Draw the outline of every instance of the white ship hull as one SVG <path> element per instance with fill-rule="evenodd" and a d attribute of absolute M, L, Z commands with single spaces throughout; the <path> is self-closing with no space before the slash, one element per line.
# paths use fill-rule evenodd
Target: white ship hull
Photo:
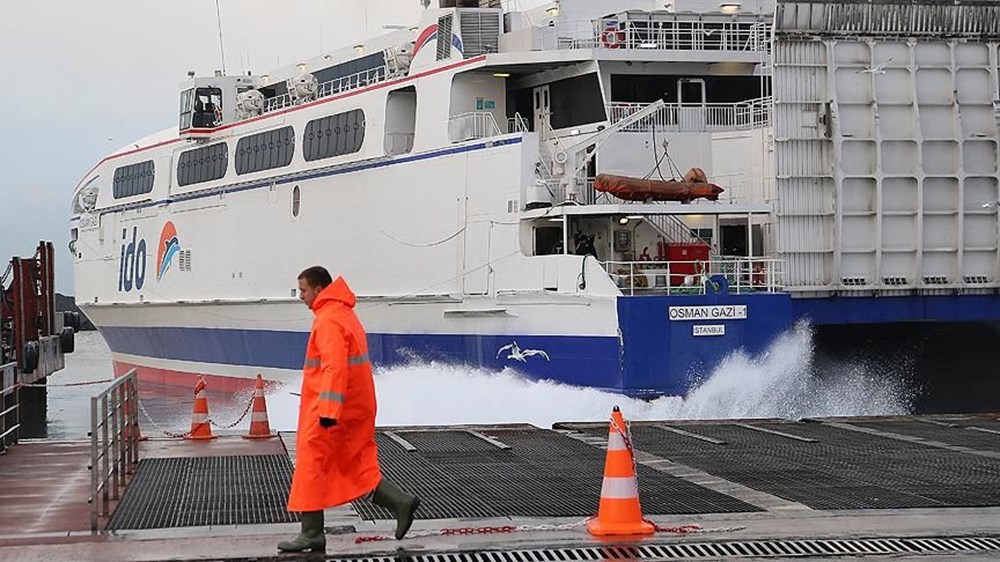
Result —
<path fill-rule="evenodd" d="M 270 75 L 197 77 L 182 85 L 179 128 L 157 133 L 107 157 L 82 179 L 74 195 L 73 237 L 78 303 L 106 336 L 119 371 L 136 366 L 147 379 L 187 385 L 193 376 L 218 377 L 217 385 L 239 387 L 258 375 L 286 381 L 300 370 L 311 313 L 295 299 L 297 272 L 317 263 L 344 277 L 359 297 L 358 308 L 377 367 L 418 360 L 448 361 L 489 369 L 516 368 L 527 376 L 639 395 L 685 394 L 730 352 L 760 352 L 800 317 L 823 323 L 1000 319 L 997 122 L 961 120 L 962 111 L 983 115 L 997 108 L 996 44 L 922 38 L 917 46 L 902 30 L 840 29 L 836 15 L 856 8 L 833 3 L 822 42 L 801 42 L 797 27 L 816 23 L 791 16 L 810 5 L 782 2 L 772 36 L 772 16 L 705 14 L 668 13 L 654 1 L 568 3 L 552 14 L 469 8 L 427 10 L 420 25 Z M 718 201 L 623 201 L 594 190 L 598 174 L 665 180 L 673 160 L 708 171 L 708 181 L 725 189 Z M 950 79 L 967 108 L 954 114 L 924 75 Z M 946 19 L 958 34 L 986 33 L 974 17 Z M 902 106 L 893 81 L 905 74 L 909 100 Z M 899 35 L 872 51 L 867 39 L 880 33 Z M 916 60 L 874 64 L 880 52 Z M 870 124 L 881 98 L 888 119 Z M 944 123 L 953 125 L 917 133 L 927 120 Z M 880 6 L 878 10 L 919 11 L 924 7 Z"/>

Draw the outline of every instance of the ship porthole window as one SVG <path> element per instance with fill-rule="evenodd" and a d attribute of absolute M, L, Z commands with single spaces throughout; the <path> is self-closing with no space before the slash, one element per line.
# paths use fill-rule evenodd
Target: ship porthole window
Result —
<path fill-rule="evenodd" d="M 299 215 L 301 203 L 301 198 L 300 187 L 296 185 L 293 189 L 292 194 L 292 216 L 296 219 Z"/>

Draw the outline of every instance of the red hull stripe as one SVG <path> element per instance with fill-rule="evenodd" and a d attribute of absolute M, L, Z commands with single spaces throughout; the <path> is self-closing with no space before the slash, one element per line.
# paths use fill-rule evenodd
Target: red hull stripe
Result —
<path fill-rule="evenodd" d="M 285 109 L 247 120 L 211 129 L 187 129 L 191 132 L 208 133 L 221 131 L 307 108 L 312 107 L 367 92 L 396 85 L 449 70 L 486 60 L 486 54 L 430 70 L 410 76 L 354 90 L 338 95 L 324 98 L 305 104 Z M 148 146 L 105 157 L 89 171 L 84 176 L 74 189 L 78 189 L 85 179 L 96 169 L 105 162 L 121 157 L 181 141 L 181 138 L 175 138 Z"/>

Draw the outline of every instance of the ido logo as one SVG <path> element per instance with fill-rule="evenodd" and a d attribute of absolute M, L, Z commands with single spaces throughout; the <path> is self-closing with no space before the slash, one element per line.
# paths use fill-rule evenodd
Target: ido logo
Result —
<path fill-rule="evenodd" d="M 122 229 L 122 243 L 119 270 L 118 291 L 130 292 L 134 287 L 137 291 L 142 289 L 145 277 L 147 257 L 146 243 L 144 239 L 137 240 L 137 227 L 132 227 L 131 240 L 127 240 L 127 229 Z"/>

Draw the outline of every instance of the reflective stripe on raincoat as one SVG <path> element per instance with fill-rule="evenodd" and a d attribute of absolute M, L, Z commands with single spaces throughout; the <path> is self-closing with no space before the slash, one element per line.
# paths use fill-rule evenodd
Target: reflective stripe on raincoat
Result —
<path fill-rule="evenodd" d="M 355 296 L 342 278 L 338 278 L 319 293 L 312 306 L 315 316 L 305 358 L 296 444 L 296 463 L 287 509 L 296 512 L 316 511 L 350 502 L 373 491 L 381 480 L 375 436 L 376 398 L 365 333 L 354 312 Z M 324 429 L 318 424 L 321 417 L 336 420 L 336 426 Z"/>

